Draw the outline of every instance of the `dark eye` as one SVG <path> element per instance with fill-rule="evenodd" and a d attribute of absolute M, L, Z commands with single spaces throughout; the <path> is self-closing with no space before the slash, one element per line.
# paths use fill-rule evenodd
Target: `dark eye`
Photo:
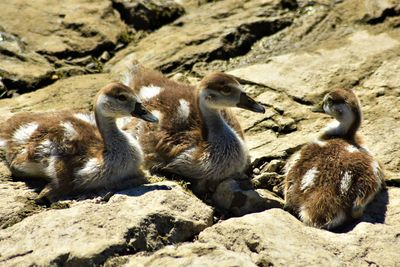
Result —
<path fill-rule="evenodd" d="M 221 91 L 222 94 L 225 95 L 230 95 L 231 93 L 231 89 L 229 88 L 223 88 Z"/>
<path fill-rule="evenodd" d="M 327 97 L 324 102 L 329 105 L 333 104 L 332 98 L 331 97 Z"/>
<path fill-rule="evenodd" d="M 128 98 L 124 95 L 117 95 L 116 98 L 121 101 L 126 101 L 127 99 Z"/>

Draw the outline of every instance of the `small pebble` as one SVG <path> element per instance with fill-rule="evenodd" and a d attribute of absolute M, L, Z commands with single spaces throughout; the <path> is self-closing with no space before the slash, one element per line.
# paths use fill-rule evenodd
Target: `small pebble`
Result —
<path fill-rule="evenodd" d="M 104 51 L 100 57 L 99 60 L 103 61 L 104 62 L 109 60 L 110 59 L 110 55 L 108 51 Z"/>

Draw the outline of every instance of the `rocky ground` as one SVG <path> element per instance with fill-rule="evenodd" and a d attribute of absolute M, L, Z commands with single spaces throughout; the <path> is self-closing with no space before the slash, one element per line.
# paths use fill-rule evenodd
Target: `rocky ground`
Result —
<path fill-rule="evenodd" d="M 379 195 L 360 221 L 334 232 L 308 228 L 288 213 L 277 208 L 228 219 L 217 216 L 213 209 L 176 182 L 164 181 L 126 190 L 106 199 L 98 197 L 59 202 L 49 207 L 38 206 L 33 202 L 38 193 L 23 182 L 11 177 L 4 163 L 0 164 L 0 266 L 62 265 L 77 266 L 103 265 L 108 266 L 216 266 L 306 266 L 400 266 L 400 107 L 400 4 L 398 0 L 223 0 L 217 1 L 195 0 L 136 1 L 106 0 L 37 1 L 15 0 L 0 3 L 0 122 L 21 111 L 39 111 L 69 108 L 91 109 L 92 97 L 104 85 L 120 76 L 126 62 L 135 57 L 146 65 L 160 70 L 172 78 L 195 84 L 206 73 L 212 70 L 223 70 L 240 78 L 247 91 L 266 107 L 266 113 L 260 115 L 244 111 L 237 112 L 245 132 L 253 161 L 251 176 L 258 193 L 277 203 L 282 203 L 282 168 L 287 158 L 303 144 L 313 138 L 329 119 L 324 115 L 310 112 L 310 108 L 330 89 L 341 87 L 353 87 L 361 101 L 365 118 L 361 131 L 370 150 L 386 168 L 388 189 Z"/>

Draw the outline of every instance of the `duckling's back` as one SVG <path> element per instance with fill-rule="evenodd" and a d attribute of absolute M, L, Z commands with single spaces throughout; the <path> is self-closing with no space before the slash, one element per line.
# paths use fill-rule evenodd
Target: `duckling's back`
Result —
<path fill-rule="evenodd" d="M 192 86 L 176 82 L 167 78 L 160 72 L 139 67 L 133 75 L 130 85 L 141 99 L 144 105 L 154 114 L 159 118 L 159 124 L 152 124 L 140 121 L 136 119 L 125 128 L 137 136 L 143 148 L 145 154 L 147 167 L 151 167 L 168 164 L 171 160 L 184 151 L 194 147 L 202 146 L 205 135 L 204 129 L 202 128 L 196 88 Z M 233 114 L 228 110 L 223 110 L 221 113 L 228 125 L 232 127 L 243 140 L 243 133 L 239 123 Z"/>
<path fill-rule="evenodd" d="M 343 223 L 347 218 L 351 217 L 355 207 L 370 202 L 365 198 L 373 198 L 380 189 L 383 182 L 383 176 L 379 165 L 369 153 L 363 147 L 357 147 L 343 139 L 337 138 L 332 139 L 309 144 L 302 148 L 295 157 L 294 162 L 288 167 L 285 188 L 286 205 L 296 213 L 307 224 L 315 227 L 331 229 Z"/>
<path fill-rule="evenodd" d="M 44 178 L 50 180 L 60 178 L 60 176 L 72 176 L 72 171 L 79 168 L 84 164 L 83 159 L 89 157 L 97 157 L 99 152 L 102 151 L 102 139 L 95 125 L 94 119 L 87 113 L 54 112 L 50 113 L 38 113 L 36 114 L 24 113 L 13 116 L 8 121 L 4 123 L 0 134 L 0 138 L 5 141 L 6 161 L 14 174 L 26 177 Z"/>

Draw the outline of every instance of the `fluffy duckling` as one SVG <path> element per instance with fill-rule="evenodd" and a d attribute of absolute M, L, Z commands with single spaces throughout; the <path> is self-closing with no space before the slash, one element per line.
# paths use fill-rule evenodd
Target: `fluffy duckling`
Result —
<path fill-rule="evenodd" d="M 25 178 L 40 178 L 48 180 L 48 184 L 39 195 L 39 199 L 46 198 L 52 202 L 69 194 L 103 188 L 110 189 L 117 189 L 128 185 L 138 179 L 142 180 L 143 176 L 140 166 L 143 161 L 143 153 L 137 141 L 131 136 L 117 128 L 116 119 L 125 116 L 134 116 L 150 122 L 156 122 L 157 118 L 147 111 L 138 100 L 132 89 L 120 83 L 111 83 L 100 90 L 96 97 L 94 108 L 94 114 L 88 113 L 77 113 L 70 111 L 65 111 L 42 113 L 35 114 L 31 113 L 17 114 L 4 123 L 1 129 L 0 137 L 6 152 L 6 161 L 13 175 Z"/>
<path fill-rule="evenodd" d="M 384 185 L 384 177 L 380 165 L 362 145 L 361 138 L 356 134 L 361 124 L 362 116 L 358 99 L 352 90 L 338 89 L 327 94 L 322 102 L 323 111 L 335 119 L 334 123 L 327 127 L 317 141 L 307 144 L 291 158 L 286 166 L 285 193 L 286 208 L 296 213 L 305 224 L 318 228 L 331 229 L 341 225 L 349 219 L 362 217 L 365 207 L 369 204 Z"/>
<path fill-rule="evenodd" d="M 245 93 L 239 83 L 233 76 L 219 72 L 212 73 L 204 77 L 197 88 L 170 80 L 159 72 L 136 66 L 126 82 L 141 97 L 143 102 L 158 118 L 160 122 L 157 126 L 146 123 L 138 123 L 136 128 L 132 127 L 129 129 L 137 136 L 146 156 L 145 163 L 152 173 L 177 175 L 190 181 L 195 185 L 194 190 L 198 192 L 204 192 L 225 179 L 234 175 L 243 173 L 249 162 L 248 150 L 245 144 L 242 130 L 238 121 L 230 111 L 229 107 L 237 107 L 261 113 L 265 112 L 264 107 L 256 102 Z"/>

